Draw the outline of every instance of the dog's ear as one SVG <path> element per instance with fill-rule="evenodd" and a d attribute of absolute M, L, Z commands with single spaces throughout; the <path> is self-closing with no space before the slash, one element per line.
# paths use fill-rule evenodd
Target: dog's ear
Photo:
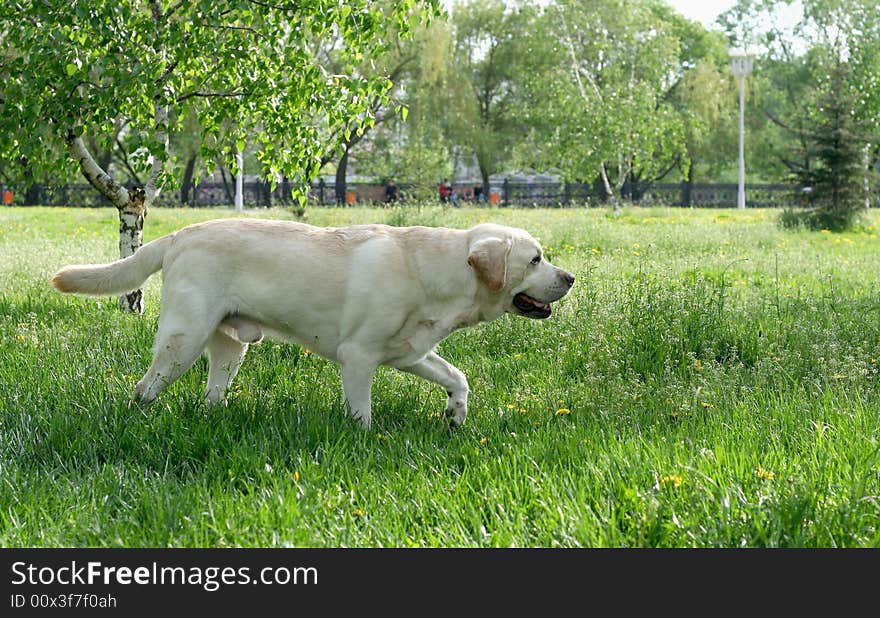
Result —
<path fill-rule="evenodd" d="M 506 281 L 508 256 L 512 245 L 511 240 L 492 237 L 474 242 L 470 247 L 468 258 L 468 263 L 475 271 L 479 279 L 494 293 L 499 292 L 504 286 Z"/>

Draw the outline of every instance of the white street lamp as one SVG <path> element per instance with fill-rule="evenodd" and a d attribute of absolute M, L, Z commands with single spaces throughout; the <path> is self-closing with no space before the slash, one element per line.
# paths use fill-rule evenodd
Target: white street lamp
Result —
<path fill-rule="evenodd" d="M 745 187 L 744 134 L 744 97 L 745 77 L 752 72 L 753 66 L 754 52 L 749 50 L 739 49 L 730 50 L 731 65 L 733 74 L 739 78 L 740 96 L 739 139 L 739 173 L 737 203 L 737 208 L 745 208 Z"/>
<path fill-rule="evenodd" d="M 243 212 L 243 179 L 244 175 L 243 158 L 242 152 L 238 151 L 235 153 L 236 159 L 236 164 L 238 168 L 238 172 L 235 179 L 234 212 Z"/>

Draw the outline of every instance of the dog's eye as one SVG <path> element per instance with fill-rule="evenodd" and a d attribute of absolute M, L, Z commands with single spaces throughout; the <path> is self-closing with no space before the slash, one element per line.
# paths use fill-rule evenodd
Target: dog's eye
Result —
<path fill-rule="evenodd" d="M 533 265 L 537 265 L 541 260 L 541 256 L 539 255 L 536 256 L 529 262 Z"/>

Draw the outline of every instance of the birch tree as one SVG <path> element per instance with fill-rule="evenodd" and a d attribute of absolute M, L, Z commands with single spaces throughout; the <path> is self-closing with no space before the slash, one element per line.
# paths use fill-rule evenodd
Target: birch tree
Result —
<path fill-rule="evenodd" d="M 160 189 L 180 172 L 168 154 L 168 139 L 192 115 L 202 133 L 202 159 L 209 162 L 223 156 L 234 168 L 233 151 L 242 148 L 247 137 L 260 144 L 259 159 L 269 178 L 285 176 L 297 179 L 299 188 L 318 171 L 330 139 L 342 139 L 346 132 L 370 122 L 372 106 L 390 87 L 387 77 L 379 73 L 367 76 L 353 69 L 366 58 L 383 51 L 382 32 L 391 25 L 404 34 L 422 14 L 439 15 L 439 0 L 405 0 L 398 2 L 315 0 L 302 3 L 249 0 L 74 0 L 46 0 L 39 2 L 4 2 L 0 19 L 0 159 L 22 162 L 61 183 L 78 172 L 119 210 L 119 256 L 129 256 L 141 246 L 145 215 Z M 125 118 L 131 163 L 145 178 L 144 186 L 125 186 L 109 175 L 88 148 L 88 136 L 109 133 L 119 118 Z M 340 37 L 340 71 L 329 72 L 314 55 L 311 42 L 322 37 Z M 143 312 L 143 294 L 139 289 L 119 300 L 123 311 Z"/>
<path fill-rule="evenodd" d="M 533 83 L 532 118 L 537 120 L 545 145 L 539 152 L 541 161 L 556 168 L 566 179 L 581 180 L 599 177 L 605 192 L 617 212 L 622 186 L 634 172 L 645 175 L 657 168 L 687 157 L 682 119 L 664 96 L 672 85 L 679 62 L 679 41 L 646 2 L 635 0 L 604 0 L 592 4 L 572 0 L 557 0 L 545 9 L 542 30 L 550 32 L 544 40 L 550 42 L 547 50 L 555 59 L 556 69 L 547 71 Z"/>

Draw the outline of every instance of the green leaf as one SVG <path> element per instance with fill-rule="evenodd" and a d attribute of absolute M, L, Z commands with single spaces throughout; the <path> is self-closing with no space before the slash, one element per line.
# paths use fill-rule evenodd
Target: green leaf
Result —
<path fill-rule="evenodd" d="M 77 73 L 78 69 L 76 65 L 72 63 L 68 63 L 65 68 L 68 77 L 71 77 Z"/>

